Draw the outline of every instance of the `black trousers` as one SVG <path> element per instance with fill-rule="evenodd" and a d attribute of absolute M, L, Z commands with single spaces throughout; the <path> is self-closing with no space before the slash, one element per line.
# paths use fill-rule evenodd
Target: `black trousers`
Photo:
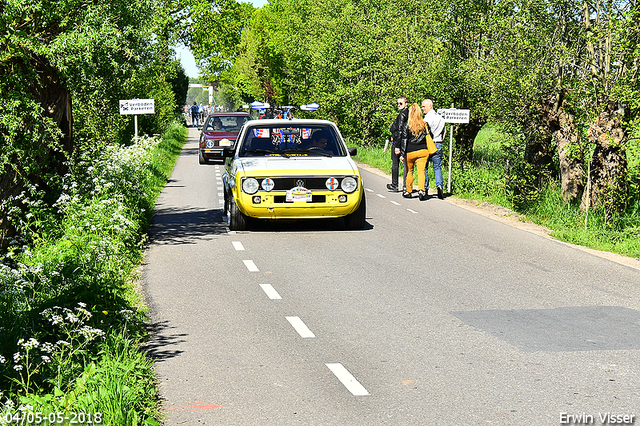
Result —
<path fill-rule="evenodd" d="M 391 174 L 392 176 L 392 185 L 398 186 L 399 177 L 400 155 L 395 153 L 395 148 L 392 144 L 391 148 L 392 168 Z M 404 174 L 406 177 L 406 165 L 404 162 L 403 165 Z M 404 178 L 401 186 L 404 188 Z"/>

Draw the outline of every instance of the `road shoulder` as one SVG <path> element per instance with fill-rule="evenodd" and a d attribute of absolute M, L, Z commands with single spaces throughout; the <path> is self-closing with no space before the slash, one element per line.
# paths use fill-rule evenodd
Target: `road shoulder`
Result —
<path fill-rule="evenodd" d="M 524 216 L 517 213 L 505 207 L 494 205 L 483 201 L 462 199 L 454 196 L 445 197 L 446 202 L 453 204 L 465 209 L 516 228 L 547 238 L 551 239 L 583 251 L 635 269 L 640 270 L 640 261 L 636 259 L 614 253 L 592 249 L 590 248 L 569 243 L 558 240 L 551 235 L 551 230 L 545 227 L 526 220 Z M 390 178 L 390 176 L 380 170 L 363 163 L 357 161 L 358 167 L 378 175 Z M 429 193 L 433 196 L 433 190 Z"/>

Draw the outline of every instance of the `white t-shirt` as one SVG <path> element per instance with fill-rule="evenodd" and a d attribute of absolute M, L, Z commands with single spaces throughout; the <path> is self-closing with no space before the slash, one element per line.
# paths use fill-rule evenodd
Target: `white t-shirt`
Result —
<path fill-rule="evenodd" d="M 430 126 L 431 132 L 433 136 L 434 142 L 438 143 L 442 143 L 445 129 L 445 122 L 443 118 L 432 108 L 424 117 L 424 121 Z"/>

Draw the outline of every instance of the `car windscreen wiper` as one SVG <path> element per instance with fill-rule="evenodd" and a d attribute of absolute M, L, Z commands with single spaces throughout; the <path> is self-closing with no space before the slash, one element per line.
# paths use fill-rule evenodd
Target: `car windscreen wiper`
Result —
<path fill-rule="evenodd" d="M 285 151 L 288 153 L 315 153 L 328 157 L 332 157 L 333 155 L 331 152 L 327 151 L 322 148 L 317 147 L 313 147 L 311 148 L 304 148 L 290 149 Z"/>

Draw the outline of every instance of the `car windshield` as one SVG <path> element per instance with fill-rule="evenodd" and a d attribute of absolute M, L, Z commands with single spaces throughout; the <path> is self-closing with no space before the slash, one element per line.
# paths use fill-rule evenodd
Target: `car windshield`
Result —
<path fill-rule="evenodd" d="M 279 127 L 280 125 L 272 125 L 270 126 L 258 126 L 248 129 L 239 151 L 240 157 L 257 156 L 270 156 L 274 155 L 286 157 L 295 156 L 346 156 L 346 152 L 335 131 L 331 126 L 323 125 L 313 125 L 297 127 Z"/>
<path fill-rule="evenodd" d="M 204 130 L 209 131 L 239 131 L 243 124 L 249 120 L 250 118 L 246 116 L 241 116 L 235 115 L 223 116 L 217 115 L 208 117 L 208 119 Z"/>

